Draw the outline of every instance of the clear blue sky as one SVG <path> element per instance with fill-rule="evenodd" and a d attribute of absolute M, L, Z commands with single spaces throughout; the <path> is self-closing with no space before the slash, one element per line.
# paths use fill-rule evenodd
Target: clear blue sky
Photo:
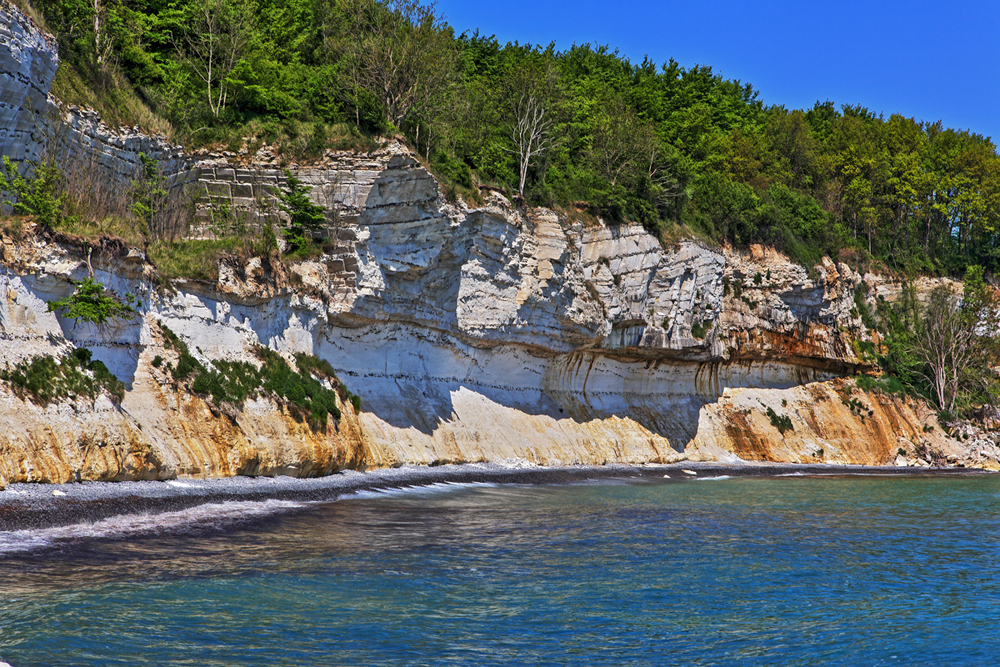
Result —
<path fill-rule="evenodd" d="M 789 108 L 810 108 L 816 100 L 864 105 L 877 113 L 900 114 L 986 135 L 1000 144 L 1000 0 L 906 1 L 886 0 L 818 2 L 783 0 L 686 0 L 627 0 L 611 1 L 577 0 L 438 0 L 437 7 L 458 33 L 477 28 L 485 35 L 495 34 L 501 42 L 516 41 L 546 45 L 553 40 L 560 51 L 576 43 L 608 44 L 636 63 L 647 55 L 660 64 L 672 57 L 683 66 L 708 65 L 724 77 L 752 83 L 766 105 L 781 104 Z"/>

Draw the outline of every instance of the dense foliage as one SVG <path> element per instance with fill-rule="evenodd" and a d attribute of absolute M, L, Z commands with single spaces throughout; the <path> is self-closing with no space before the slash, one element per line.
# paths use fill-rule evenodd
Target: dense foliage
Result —
<path fill-rule="evenodd" d="M 25 177 L 5 154 L 0 161 L 0 192 L 12 195 L 12 199 L 0 199 L 0 203 L 12 207 L 13 212 L 24 215 L 33 215 L 41 224 L 53 227 L 58 226 L 64 217 L 65 195 L 63 190 L 61 173 L 56 165 L 51 162 L 34 165 L 30 177 Z"/>
<path fill-rule="evenodd" d="M 961 273 L 968 264 L 982 264 L 990 274 L 1000 268 L 1000 163 L 994 143 L 982 136 L 900 116 L 881 117 L 861 107 L 821 102 L 804 111 L 764 105 L 751 85 L 724 79 L 708 67 L 630 62 L 609 48 L 578 44 L 566 50 L 500 42 L 477 33 L 456 36 L 433 7 L 406 0 L 36 0 L 59 37 L 61 56 L 95 87 L 123 79 L 190 144 L 239 143 L 248 133 L 263 141 L 281 136 L 305 149 L 321 149 L 335 133 L 401 131 L 452 188 L 472 194 L 475 184 L 496 185 L 533 203 L 595 211 L 611 219 L 635 219 L 659 234 L 677 229 L 738 245 L 761 242 L 773 244 L 806 264 L 825 254 L 862 264 L 875 261 L 902 272 Z"/>

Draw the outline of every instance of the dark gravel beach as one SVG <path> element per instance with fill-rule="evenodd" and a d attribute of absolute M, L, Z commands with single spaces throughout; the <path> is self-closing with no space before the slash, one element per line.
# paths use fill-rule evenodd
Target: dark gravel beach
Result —
<path fill-rule="evenodd" d="M 263 477 L 243 477 L 130 482 L 88 482 L 56 485 L 48 484 L 12 484 L 0 493 L 0 531 L 46 528 L 98 520 L 125 514 L 157 513 L 181 510 L 208 503 L 277 500 L 308 502 L 332 501 L 345 494 L 444 483 L 541 484 L 570 484 L 598 480 L 670 477 L 678 481 L 717 476 L 741 477 L 795 475 L 906 475 L 927 476 L 992 474 L 981 470 L 954 468 L 926 469 L 858 466 L 786 464 L 727 464 L 683 462 L 678 464 L 629 466 L 623 465 L 556 467 L 506 467 L 501 464 L 466 464 L 429 467 L 409 466 L 365 472 L 348 471 L 321 478 Z"/>

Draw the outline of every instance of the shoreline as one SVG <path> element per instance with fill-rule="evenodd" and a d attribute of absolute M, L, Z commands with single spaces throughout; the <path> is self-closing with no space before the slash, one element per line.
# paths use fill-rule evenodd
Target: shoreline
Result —
<path fill-rule="evenodd" d="M 508 467 L 498 463 L 473 463 L 436 466 L 407 466 L 359 472 L 350 470 L 323 477 L 310 478 L 276 477 L 236 477 L 155 481 L 107 482 L 79 482 L 63 484 L 17 483 L 0 492 L 0 532 L 49 528 L 96 521 L 122 515 L 153 514 L 181 510 L 212 503 L 278 500 L 300 502 L 332 502 L 348 494 L 444 483 L 477 483 L 555 485 L 621 478 L 662 480 L 665 475 L 676 481 L 711 477 L 846 476 L 960 476 L 997 474 L 986 470 L 963 468 L 920 468 L 822 464 L 750 463 L 731 464 L 685 461 L 671 464 L 540 467 Z"/>

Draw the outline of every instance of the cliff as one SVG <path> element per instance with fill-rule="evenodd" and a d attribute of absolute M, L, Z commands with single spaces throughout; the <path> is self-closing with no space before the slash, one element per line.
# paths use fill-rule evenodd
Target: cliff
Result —
<path fill-rule="evenodd" d="M 63 400 L 42 407 L 0 387 L 0 485 L 15 481 L 119 480 L 245 474 L 319 475 L 344 468 L 520 459 L 543 465 L 666 462 L 685 458 L 882 464 L 917 460 L 933 449 L 958 461 L 965 450 L 944 435 L 924 405 L 890 396 L 862 396 L 863 415 L 847 376 L 866 366 L 855 343 L 870 340 L 854 303 L 861 282 L 869 299 L 894 296 L 899 285 L 827 260 L 811 272 L 764 248 L 741 252 L 683 241 L 667 249 L 638 225 L 588 222 L 548 210 L 520 208 L 492 192 L 481 207 L 446 200 L 436 180 L 402 144 L 390 140 L 368 155 L 328 152 L 313 164 L 294 168 L 329 214 L 322 255 L 284 268 L 253 257 L 224 260 L 216 282 L 179 281 L 165 285 L 139 249 L 48 234 L 4 238 L 0 295 L 0 365 L 86 347 L 126 385 L 125 397 Z M 6 8 L 8 31 L 0 33 L 4 112 L 27 125 L 0 146 L 28 145 L 18 158 L 42 153 L 36 138 L 57 125 L 60 139 L 51 149 L 67 167 L 92 164 L 95 181 L 112 191 L 134 177 L 139 151 L 159 159 L 174 198 L 192 193 L 197 202 L 192 235 L 209 235 L 208 212 L 221 201 L 257 216 L 270 188 L 284 180 L 273 154 L 188 156 L 165 141 L 105 127 L 91 113 L 46 102 L 56 116 L 39 117 L 37 100 L 54 73 L 52 46 L 18 11 Z M 348 388 L 363 398 L 361 413 L 341 401 L 342 418 L 320 428 L 273 396 L 250 400 L 239 410 L 227 408 L 171 379 L 161 360 L 177 361 L 163 331 L 174 332 L 207 369 L 218 360 L 257 363 L 253 348 L 260 344 L 287 356 L 309 353 L 328 361 Z M 136 294 L 141 302 L 139 318 L 109 326 L 93 327 L 49 313 L 45 303 L 72 293 L 71 281 L 91 275 L 119 294 Z"/>

